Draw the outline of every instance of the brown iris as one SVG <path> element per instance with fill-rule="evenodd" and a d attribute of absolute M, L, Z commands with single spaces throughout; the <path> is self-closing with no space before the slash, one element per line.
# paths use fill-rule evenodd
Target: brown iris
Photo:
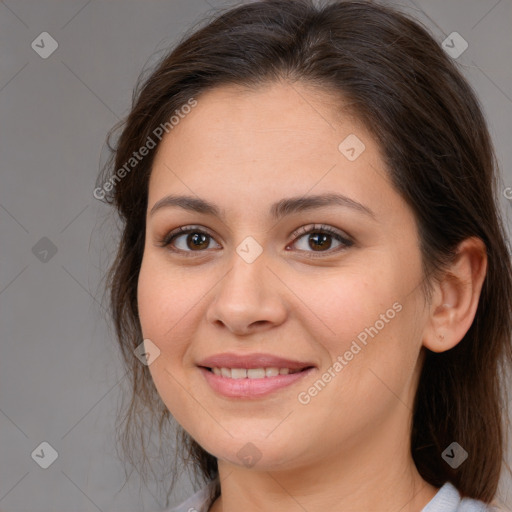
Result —
<path fill-rule="evenodd" d="M 209 243 L 209 236 L 205 234 L 201 233 L 190 233 L 187 237 L 187 245 L 189 249 L 204 249 L 208 247 Z"/>
<path fill-rule="evenodd" d="M 321 250 L 325 250 L 330 248 L 332 243 L 331 236 L 332 235 L 320 233 L 311 233 L 309 239 L 309 245 L 312 249 L 316 249 L 320 248 Z M 326 240 L 329 242 L 325 245 Z M 312 244 L 312 239 L 314 241 Z"/>

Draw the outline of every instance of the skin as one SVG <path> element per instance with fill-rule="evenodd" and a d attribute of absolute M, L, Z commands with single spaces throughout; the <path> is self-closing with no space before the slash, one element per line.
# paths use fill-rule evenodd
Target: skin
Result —
<path fill-rule="evenodd" d="M 482 242 L 470 238 L 460 246 L 459 256 L 446 279 L 436 284 L 431 304 L 427 304 L 420 287 L 423 278 L 417 228 L 413 213 L 389 182 L 379 147 L 365 127 L 336 106 L 333 97 L 304 84 L 280 82 L 251 91 L 227 85 L 199 96 L 197 106 L 162 140 L 155 159 L 149 185 L 146 239 L 138 286 L 138 301 L 143 335 L 159 348 L 160 354 L 149 367 L 154 383 L 166 406 L 182 426 L 204 449 L 218 458 L 222 494 L 212 507 L 213 512 L 256 511 L 420 511 L 439 490 L 422 479 L 415 467 L 409 449 L 411 411 L 424 349 L 442 352 L 458 344 L 474 319 L 487 262 Z M 221 352 L 248 353 L 263 352 L 315 364 L 314 372 L 296 383 L 259 399 L 227 398 L 213 392 L 196 365 L 202 359 Z M 308 404 L 299 403 L 297 395 L 311 387 L 367 326 L 372 326 L 396 301 L 403 307 Z M 343 194 L 373 210 L 374 217 L 337 205 L 291 213 L 276 222 L 269 214 L 270 205 L 284 198 L 334 192 Z M 167 194 L 186 194 L 216 203 L 224 214 L 222 218 L 173 206 L 150 211 Z M 174 248 L 193 254 L 188 257 L 158 243 L 175 228 L 196 225 L 211 235 L 200 249 L 194 248 L 189 235 L 183 234 L 173 241 Z M 319 249 L 312 234 L 292 235 L 299 227 L 330 226 L 354 242 L 346 248 L 332 236 Z M 364 142 L 365 150 L 352 162 L 338 150 L 339 143 L 352 133 Z M 248 264 L 235 250 L 250 235 L 264 250 L 254 262 Z M 236 454 L 249 442 L 260 459 L 250 468 Z"/>

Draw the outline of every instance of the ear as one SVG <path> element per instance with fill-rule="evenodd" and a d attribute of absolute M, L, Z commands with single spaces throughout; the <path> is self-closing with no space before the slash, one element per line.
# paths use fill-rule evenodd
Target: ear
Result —
<path fill-rule="evenodd" d="M 423 334 L 423 346 L 434 352 L 443 352 L 452 348 L 460 342 L 469 329 L 474 319 L 487 269 L 487 255 L 485 245 L 482 240 L 476 237 L 469 237 L 459 244 L 456 258 L 440 282 L 436 283 L 430 306 L 430 313 Z"/>

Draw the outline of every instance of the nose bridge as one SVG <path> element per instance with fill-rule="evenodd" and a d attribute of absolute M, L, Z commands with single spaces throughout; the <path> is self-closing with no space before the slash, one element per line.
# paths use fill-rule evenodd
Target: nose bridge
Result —
<path fill-rule="evenodd" d="M 230 263 L 230 268 L 218 284 L 215 296 L 208 309 L 208 320 L 212 323 L 221 323 L 234 332 L 244 333 L 256 325 L 268 324 L 276 324 L 283 321 L 285 314 L 284 303 L 276 283 L 272 282 L 272 273 L 267 269 L 268 260 L 267 255 L 250 240 L 244 240 L 233 253 Z"/>
<path fill-rule="evenodd" d="M 232 256 L 231 261 L 231 269 L 228 274 L 225 288 L 229 294 L 239 295 L 243 295 L 247 292 L 251 293 L 245 298 L 248 300 L 257 299 L 264 294 L 264 289 L 268 271 L 266 267 L 268 263 L 267 255 L 262 253 L 255 257 L 252 247 L 247 248 L 247 244 L 243 243 L 238 247 Z"/>

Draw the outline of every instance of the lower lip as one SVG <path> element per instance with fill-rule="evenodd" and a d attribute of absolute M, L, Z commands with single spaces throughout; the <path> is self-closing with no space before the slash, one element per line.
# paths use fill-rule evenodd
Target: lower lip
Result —
<path fill-rule="evenodd" d="M 242 378 L 244 379 L 232 379 L 217 375 L 203 367 L 199 367 L 206 380 L 213 390 L 222 395 L 229 397 L 241 398 L 262 397 L 292 384 L 300 380 L 311 373 L 316 368 L 310 368 L 296 373 L 256 379 Z"/>

